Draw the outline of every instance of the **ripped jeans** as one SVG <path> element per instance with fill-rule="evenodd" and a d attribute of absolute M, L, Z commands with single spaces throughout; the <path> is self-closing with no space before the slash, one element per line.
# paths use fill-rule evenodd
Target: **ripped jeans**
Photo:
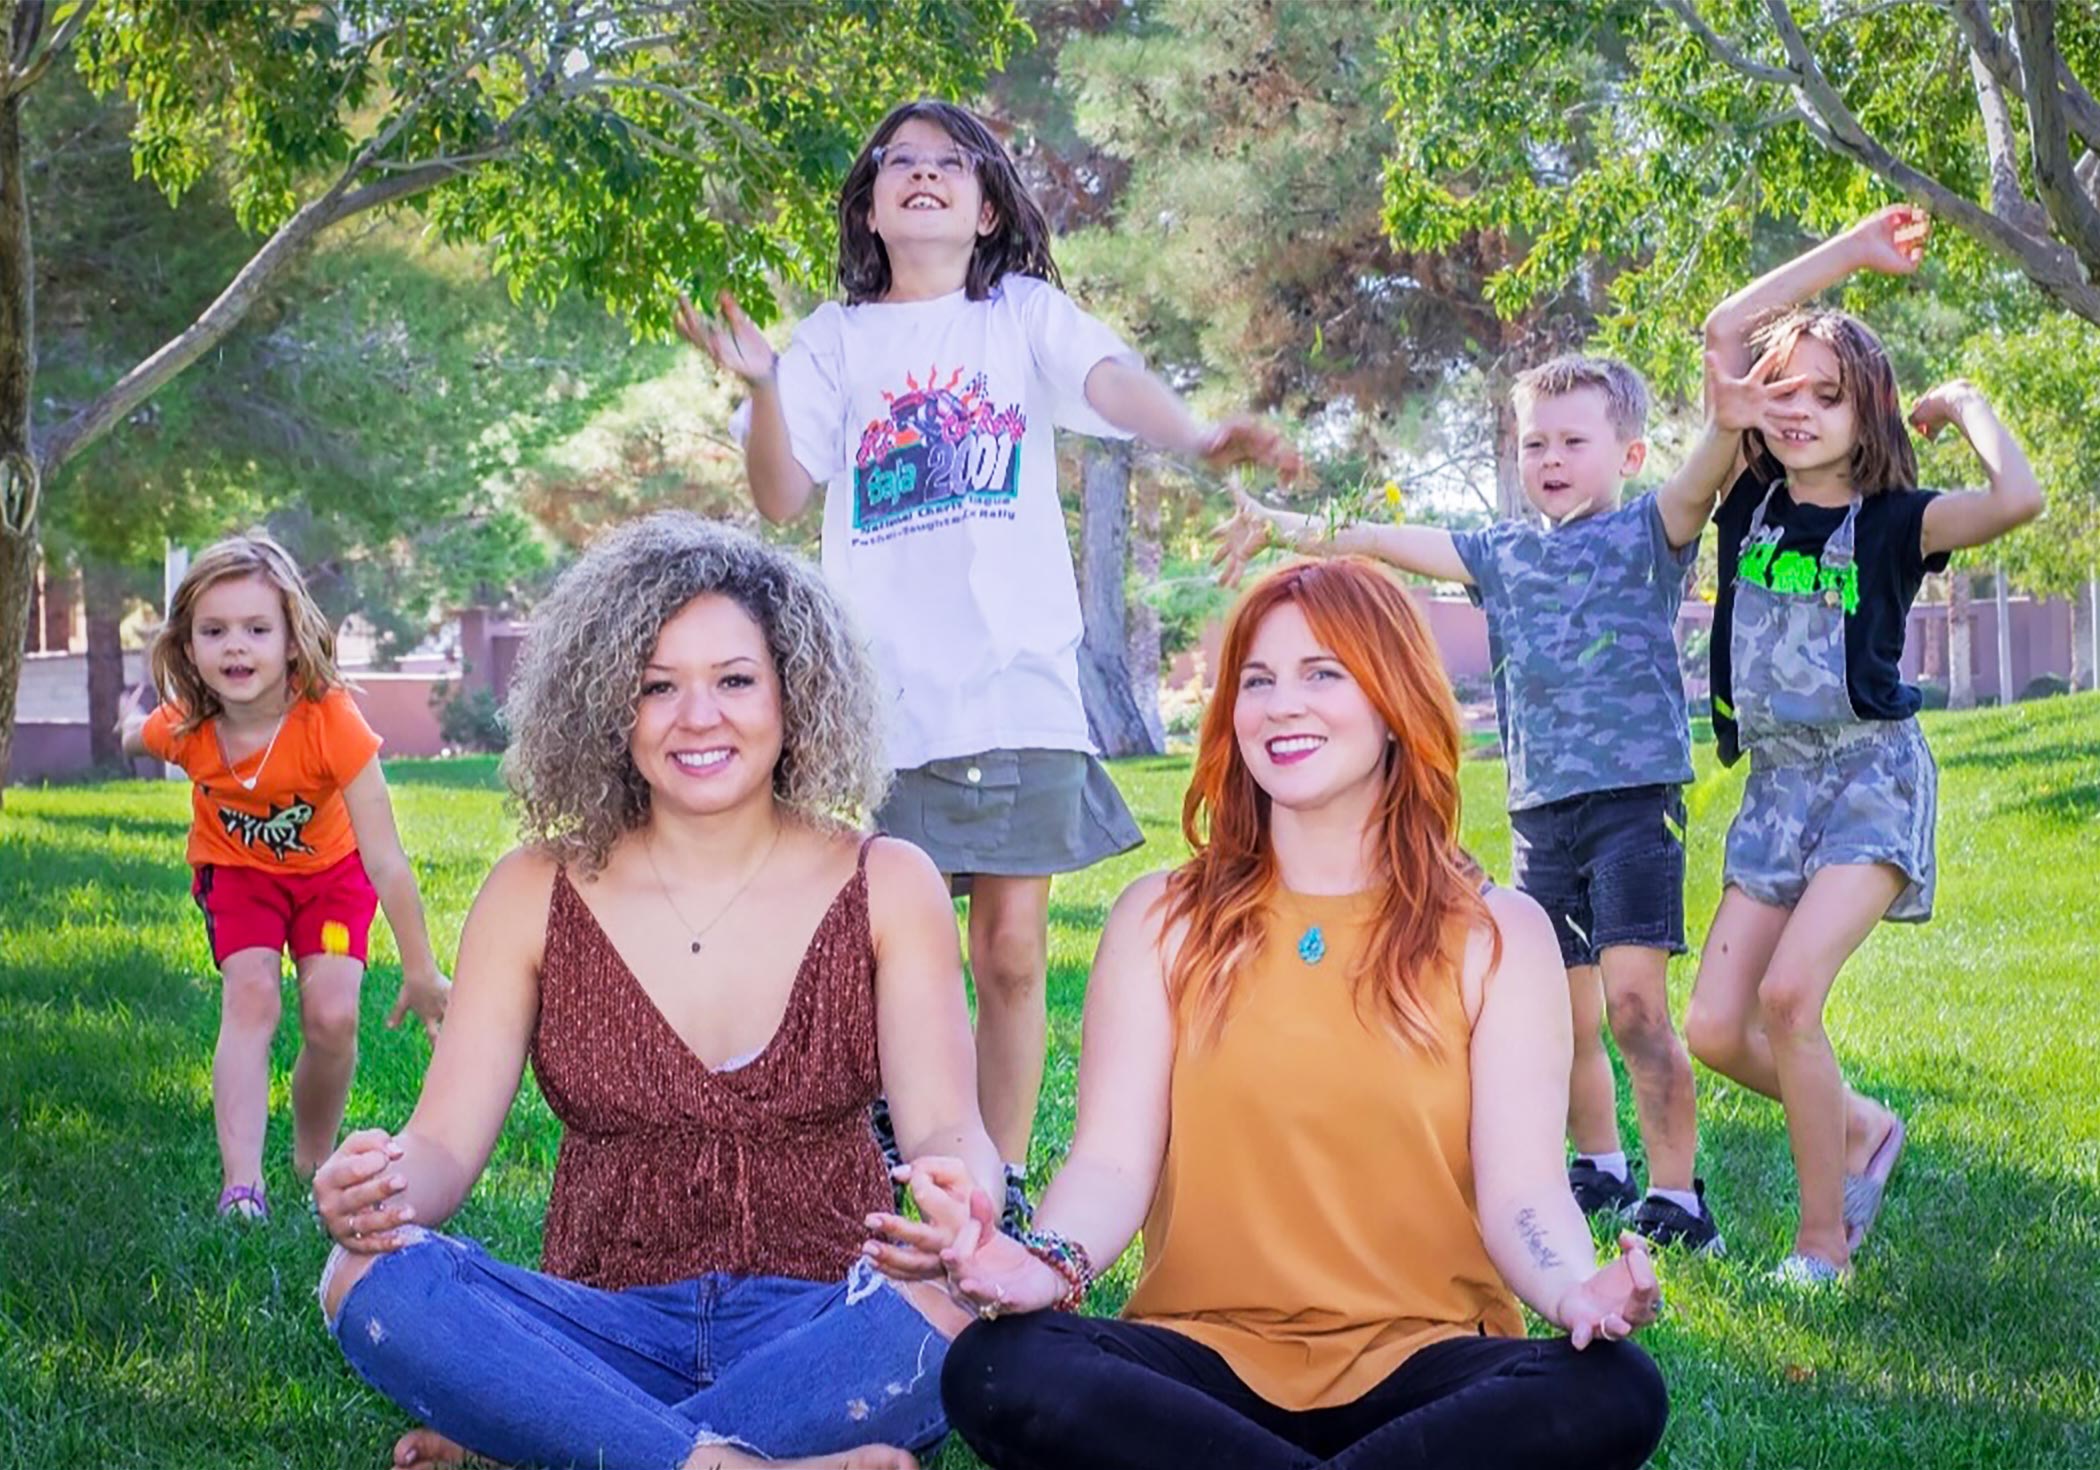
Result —
<path fill-rule="evenodd" d="M 665 1285 L 609 1292 L 496 1261 L 474 1241 L 428 1233 L 380 1259 L 348 1292 L 330 1329 L 358 1375 L 401 1408 L 472 1451 L 506 1465 L 614 1470 L 667 1470 L 684 1464 L 699 1444 L 721 1444 L 790 1462 L 877 1441 L 925 1452 L 947 1433 L 938 1386 L 948 1342 L 902 1294 L 861 1260 L 837 1283 L 713 1274 Z"/>

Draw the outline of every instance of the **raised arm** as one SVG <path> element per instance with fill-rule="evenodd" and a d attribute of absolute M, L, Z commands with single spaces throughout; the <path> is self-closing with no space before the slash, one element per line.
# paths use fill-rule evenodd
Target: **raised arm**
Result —
<path fill-rule="evenodd" d="M 1799 304 L 1863 269 L 1889 274 L 1911 274 L 1920 267 L 1930 229 L 1930 216 L 1918 206 L 1897 203 L 1869 215 L 1845 231 L 1799 255 L 1726 298 L 1706 317 L 1704 332 L 1707 349 L 1718 355 L 1723 371 L 1741 374 L 1752 362 L 1748 340 L 1753 328 L 1765 317 Z"/>
<path fill-rule="evenodd" d="M 1915 404 L 1909 421 L 1929 439 L 1951 422 L 1981 460 L 1987 483 L 1986 491 L 1939 494 L 1928 503 L 1921 520 L 1921 554 L 1927 557 L 1957 549 L 1982 545 L 2039 516 L 2045 506 L 2042 489 L 2027 456 L 1978 388 L 1959 378 L 1932 390 Z"/>
<path fill-rule="evenodd" d="M 1178 394 L 1152 372 L 1126 361 L 1106 357 L 1088 371 L 1083 389 L 1088 405 L 1111 424 L 1166 452 L 1194 457 L 1215 470 L 1249 462 L 1269 465 L 1288 481 L 1302 470 L 1302 460 L 1295 446 L 1276 427 L 1255 418 L 1236 416 L 1213 426 L 1194 418 Z"/>
<path fill-rule="evenodd" d="M 434 1041 L 446 1010 L 451 985 L 437 964 L 429 937 L 417 880 L 401 844 L 380 761 L 375 754 L 342 791 L 366 876 L 379 896 L 404 966 L 402 988 L 386 1022 L 391 1029 L 412 1010 L 423 1022 L 427 1033 Z"/>
<path fill-rule="evenodd" d="M 538 1007 L 538 973 L 555 868 L 546 858 L 520 849 L 499 860 L 474 903 L 462 935 L 458 958 L 458 982 L 413 1114 L 399 1135 L 371 1128 L 350 1135 L 316 1174 L 314 1194 L 324 1225 L 336 1240 L 353 1250 L 378 1253 L 398 1246 L 397 1227 L 410 1223 L 436 1228 L 455 1213 L 483 1171 L 518 1089 Z"/>
<path fill-rule="evenodd" d="M 1704 358 L 1706 419 L 1701 434 L 1683 463 L 1656 494 L 1670 544 L 1679 548 L 1696 541 L 1713 513 L 1715 502 L 1740 470 L 1742 430 L 1763 427 L 1765 413 L 1778 396 L 1798 390 L 1806 380 L 1800 376 L 1774 380 L 1781 358 L 1776 349 L 1767 352 L 1740 377 L 1731 376 L 1724 367 L 1721 355 L 1709 349 Z"/>
<path fill-rule="evenodd" d="M 1329 531 L 1323 517 L 1268 507 L 1234 486 L 1235 515 L 1213 533 L 1221 544 L 1212 560 L 1221 566 L 1219 581 L 1228 587 L 1237 583 L 1249 558 L 1271 545 L 1281 545 L 1298 553 L 1317 556 L 1361 554 L 1373 557 L 1406 571 L 1468 586 L 1474 582 L 1449 532 L 1440 528 L 1353 521 Z"/>
<path fill-rule="evenodd" d="M 777 379 L 778 357 L 766 339 L 726 290 L 718 300 L 723 319 L 719 325 L 705 320 L 682 294 L 674 319 L 679 334 L 710 357 L 718 367 L 744 380 L 749 390 L 750 420 L 745 445 L 746 468 L 754 505 L 768 521 L 778 525 L 797 518 L 811 502 L 817 485 L 794 455 Z"/>
<path fill-rule="evenodd" d="M 1622 1237 L 1626 1253 L 1600 1269 L 1584 1219 L 1567 1185 L 1562 1148 L 1573 1034 L 1559 954 L 1549 922 L 1533 901 L 1513 891 L 1496 889 L 1488 900 L 1502 939 L 1501 962 L 1489 971 L 1487 936 L 1477 936 L 1467 959 L 1468 972 L 1481 976 L 1470 1049 L 1472 1109 L 1471 1142 L 1477 1209 L 1484 1246 L 1506 1282 L 1538 1315 L 1569 1332 L 1578 1349 L 1595 1336 L 1621 1337 L 1653 1317 L 1659 1294 L 1639 1236 Z"/>
<path fill-rule="evenodd" d="M 946 886 L 930 858 L 910 844 L 878 839 L 868 856 L 868 878 L 875 944 L 878 1044 L 883 1082 L 902 1155 L 908 1160 L 936 1154 L 961 1159 L 978 1188 L 994 1192 L 1004 1187 L 998 1154 L 983 1126 L 977 1102 L 974 1054 L 953 905 Z"/>

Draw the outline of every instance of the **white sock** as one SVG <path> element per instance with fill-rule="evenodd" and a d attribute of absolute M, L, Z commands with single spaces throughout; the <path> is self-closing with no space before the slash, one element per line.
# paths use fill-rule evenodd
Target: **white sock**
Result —
<path fill-rule="evenodd" d="M 1577 1160 L 1586 1160 L 1602 1171 L 1621 1181 L 1625 1181 L 1629 1175 L 1629 1168 L 1627 1156 L 1623 1150 L 1609 1153 L 1577 1154 Z"/>
<path fill-rule="evenodd" d="M 1693 1216 L 1698 1217 L 1704 1214 L 1703 1205 L 1697 1193 L 1691 1190 L 1674 1190 L 1651 1186 L 1648 1191 L 1649 1197 L 1662 1199 L 1675 1204 Z"/>

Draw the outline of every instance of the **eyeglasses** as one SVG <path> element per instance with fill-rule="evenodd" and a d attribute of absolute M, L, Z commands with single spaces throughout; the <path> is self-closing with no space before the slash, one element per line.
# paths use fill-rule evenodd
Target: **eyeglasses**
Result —
<path fill-rule="evenodd" d="M 922 168 L 929 169 L 949 178 L 959 178 L 976 170 L 978 157 L 968 149 L 954 148 L 939 151 L 925 150 L 908 145 L 879 145 L 871 151 L 879 171 L 900 176 L 918 173 Z"/>

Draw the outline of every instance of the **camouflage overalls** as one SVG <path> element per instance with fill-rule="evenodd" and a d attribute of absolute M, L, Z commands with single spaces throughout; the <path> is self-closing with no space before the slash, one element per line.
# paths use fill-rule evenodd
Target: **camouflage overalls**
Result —
<path fill-rule="evenodd" d="M 1854 713 L 1849 692 L 1845 640 L 1846 586 L 1854 586 L 1855 525 L 1862 501 L 1857 495 L 1820 555 L 1812 587 L 1774 588 L 1737 570 L 1730 646 L 1735 721 L 1752 764 L 1741 807 L 1727 835 L 1723 880 L 1764 903 L 1793 907 L 1818 869 L 1837 864 L 1887 863 L 1909 880 L 1883 917 L 1891 921 L 1922 922 L 1931 915 L 1935 877 L 1936 767 L 1915 719 L 1863 720 Z M 1769 553 L 1775 539 L 1765 526 L 1776 483 L 1757 507 L 1743 544 L 1743 563 Z"/>

